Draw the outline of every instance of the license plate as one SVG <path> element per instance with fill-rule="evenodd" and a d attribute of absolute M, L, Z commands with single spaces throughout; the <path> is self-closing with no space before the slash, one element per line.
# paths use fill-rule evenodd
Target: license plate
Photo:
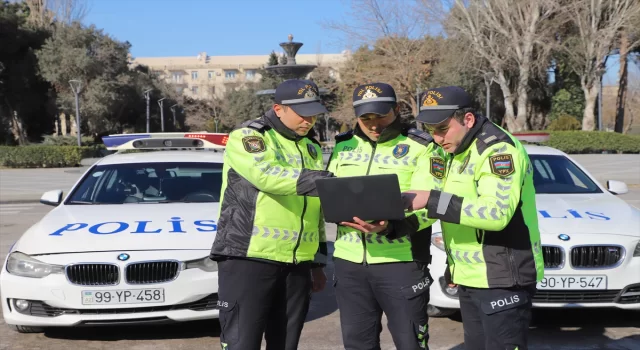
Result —
<path fill-rule="evenodd" d="M 163 288 L 156 289 L 131 289 L 121 290 L 99 291 L 82 291 L 82 305 L 101 305 L 124 304 L 147 303 L 162 303 L 165 299 L 165 293 Z"/>
<path fill-rule="evenodd" d="M 607 276 L 601 275 L 603 276 L 545 276 L 541 281 L 537 283 L 537 289 L 542 290 L 607 290 Z"/>

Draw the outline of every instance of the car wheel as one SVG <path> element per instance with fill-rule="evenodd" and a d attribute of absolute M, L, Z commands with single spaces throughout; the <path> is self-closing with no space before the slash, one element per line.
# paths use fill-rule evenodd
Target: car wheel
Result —
<path fill-rule="evenodd" d="M 429 304 L 427 308 L 427 312 L 429 317 L 445 317 L 450 316 L 456 313 L 458 311 L 455 309 L 449 309 L 439 308 Z"/>
<path fill-rule="evenodd" d="M 11 329 L 17 332 L 22 333 L 40 333 L 44 331 L 45 330 L 41 327 L 36 327 L 17 325 L 8 325 Z"/>

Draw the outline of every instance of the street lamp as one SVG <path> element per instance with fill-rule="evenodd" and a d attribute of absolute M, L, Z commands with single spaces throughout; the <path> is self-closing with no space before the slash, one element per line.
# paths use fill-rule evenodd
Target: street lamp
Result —
<path fill-rule="evenodd" d="M 160 107 L 161 121 L 161 131 L 164 132 L 164 124 L 163 107 L 163 100 L 167 98 L 160 98 L 162 99 L 158 100 L 158 103 Z"/>
<path fill-rule="evenodd" d="M 149 133 L 150 131 L 150 109 L 149 105 L 150 97 L 150 93 L 152 90 L 153 89 L 148 89 L 144 91 L 144 92 L 147 104 L 146 117 L 146 132 Z"/>
<path fill-rule="evenodd" d="M 172 112 L 173 116 L 173 127 L 175 131 L 176 125 L 176 120 L 175 109 L 177 105 L 178 104 L 175 104 L 170 107 L 170 108 Z"/>
<path fill-rule="evenodd" d="M 71 80 L 69 81 L 72 91 L 73 91 L 75 95 L 76 117 L 77 138 L 77 142 L 78 146 L 81 146 L 81 131 L 79 111 L 79 94 L 81 90 L 82 86 L 82 85 L 81 81 L 77 80 Z"/>
<path fill-rule="evenodd" d="M 489 120 L 490 118 L 490 86 L 493 81 L 494 75 L 494 73 L 489 72 L 484 74 L 484 78 L 486 87 L 486 116 Z"/>

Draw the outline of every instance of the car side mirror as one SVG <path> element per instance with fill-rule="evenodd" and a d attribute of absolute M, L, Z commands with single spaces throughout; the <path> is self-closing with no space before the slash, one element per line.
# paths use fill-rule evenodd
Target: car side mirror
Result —
<path fill-rule="evenodd" d="M 624 182 L 615 180 L 608 180 L 606 184 L 607 186 L 608 191 L 612 193 L 617 195 L 621 194 L 625 194 L 629 192 L 627 185 Z"/>
<path fill-rule="evenodd" d="M 55 206 L 59 205 L 62 199 L 63 190 L 53 190 L 51 191 L 45 192 L 42 196 L 40 200 L 40 203 L 47 205 Z"/>

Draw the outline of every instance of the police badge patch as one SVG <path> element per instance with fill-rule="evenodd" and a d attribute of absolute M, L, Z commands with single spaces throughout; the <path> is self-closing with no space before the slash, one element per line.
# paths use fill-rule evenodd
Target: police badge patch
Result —
<path fill-rule="evenodd" d="M 508 154 L 500 154 L 489 157 L 490 164 L 492 173 L 496 175 L 505 177 L 514 174 L 515 170 L 513 162 L 512 155 Z"/>
<path fill-rule="evenodd" d="M 393 156 L 398 159 L 403 157 L 408 153 L 409 149 L 409 145 L 405 144 L 397 144 L 393 150 Z"/>
<path fill-rule="evenodd" d="M 317 155 L 317 151 L 314 145 L 312 144 L 307 144 L 307 148 L 309 153 L 314 160 L 317 159 L 318 153 Z"/>
<path fill-rule="evenodd" d="M 247 136 L 242 139 L 243 145 L 245 149 L 248 153 L 259 153 L 265 151 L 266 147 L 263 139 L 259 137 L 255 136 Z"/>
<path fill-rule="evenodd" d="M 445 164 L 444 160 L 440 157 L 431 157 L 430 160 L 430 173 L 435 177 L 441 180 L 444 176 L 445 170 Z"/>

